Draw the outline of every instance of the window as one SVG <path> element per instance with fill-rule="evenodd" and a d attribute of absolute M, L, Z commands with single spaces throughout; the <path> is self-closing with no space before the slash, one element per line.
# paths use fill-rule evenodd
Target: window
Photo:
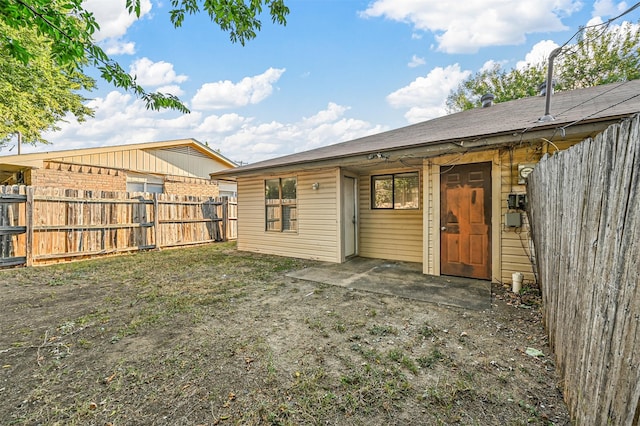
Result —
<path fill-rule="evenodd" d="M 135 192 L 158 193 L 164 193 L 164 188 L 162 183 L 151 183 L 144 181 L 128 181 L 126 184 L 126 188 L 127 192 Z"/>
<path fill-rule="evenodd" d="M 372 209 L 419 209 L 419 176 L 418 172 L 409 172 L 411 173 L 393 174 L 372 176 L 371 180 L 372 198 Z"/>
<path fill-rule="evenodd" d="M 266 231 L 274 231 L 278 232 L 287 231 L 297 231 L 297 220 L 296 197 L 297 177 L 290 177 L 288 178 L 278 178 L 265 180 L 265 209 Z"/>

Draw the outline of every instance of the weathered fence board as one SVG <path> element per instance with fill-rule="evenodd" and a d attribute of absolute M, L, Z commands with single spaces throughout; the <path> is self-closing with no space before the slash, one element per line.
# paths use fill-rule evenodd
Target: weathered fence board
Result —
<path fill-rule="evenodd" d="M 237 216 L 229 217 L 229 205 L 236 205 L 235 199 L 168 195 L 164 194 L 104 192 L 51 188 L 16 187 L 0 187 L 0 266 L 40 263 L 128 251 L 188 245 L 235 239 Z"/>
<path fill-rule="evenodd" d="M 25 205 L 27 198 L 24 189 L 18 186 L 7 186 L 0 189 L 0 267 L 14 266 L 26 263 L 26 254 L 23 247 L 26 241 L 27 228 L 24 221 L 25 213 Z"/>
<path fill-rule="evenodd" d="M 593 425 L 623 424 L 636 425 L 640 419 L 640 283 L 640 117 L 610 127 L 604 132 L 552 157 L 545 157 L 528 178 L 531 224 L 543 297 L 545 324 L 563 383 L 564 396 L 576 424 Z"/>

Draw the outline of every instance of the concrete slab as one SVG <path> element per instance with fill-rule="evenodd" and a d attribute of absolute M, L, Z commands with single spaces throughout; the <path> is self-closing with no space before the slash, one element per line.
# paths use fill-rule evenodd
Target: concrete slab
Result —
<path fill-rule="evenodd" d="M 317 267 L 306 268 L 288 273 L 289 277 L 365 291 L 395 296 L 443 305 L 452 306 L 468 309 L 481 310 L 491 308 L 491 285 L 490 281 L 444 276 L 434 276 L 422 274 L 422 265 L 418 263 L 399 262 L 374 259 L 354 258 L 342 264 L 327 264 Z"/>

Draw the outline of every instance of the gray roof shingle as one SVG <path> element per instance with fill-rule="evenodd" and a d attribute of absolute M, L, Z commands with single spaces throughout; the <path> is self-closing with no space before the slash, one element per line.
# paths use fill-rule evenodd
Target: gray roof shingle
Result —
<path fill-rule="evenodd" d="M 616 83 L 569 91 L 555 93 L 551 98 L 550 111 L 555 120 L 548 122 L 538 121 L 545 114 L 545 97 L 531 97 L 495 104 L 491 107 L 471 109 L 381 133 L 302 152 L 267 160 L 212 174 L 212 177 L 238 174 L 287 165 L 308 163 L 323 160 L 328 160 L 383 151 L 388 151 L 442 143 L 447 141 L 466 140 L 483 137 L 547 128 L 558 128 L 576 123 L 600 121 L 617 117 L 624 117 L 640 111 L 640 79 L 624 82 Z"/>

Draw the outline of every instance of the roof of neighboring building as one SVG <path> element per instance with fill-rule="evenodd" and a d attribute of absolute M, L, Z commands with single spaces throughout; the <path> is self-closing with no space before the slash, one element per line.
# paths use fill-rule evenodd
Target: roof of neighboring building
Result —
<path fill-rule="evenodd" d="M 64 158 L 74 157 L 82 155 L 86 155 L 117 152 L 123 151 L 140 150 L 147 151 L 157 149 L 166 149 L 186 147 L 192 148 L 204 155 L 220 162 L 230 167 L 235 167 L 238 165 L 228 159 L 218 152 L 213 150 L 195 139 L 189 138 L 184 139 L 153 142 L 134 144 L 128 144 L 76 149 L 43 152 L 4 156 L 0 156 L 0 167 L 9 166 L 23 166 L 30 167 L 40 164 L 44 161 L 64 161 Z"/>
<path fill-rule="evenodd" d="M 397 129 L 315 149 L 246 165 L 230 170 L 219 171 L 211 174 L 213 178 L 238 175 L 265 169 L 350 157 L 366 154 L 440 144 L 448 142 L 474 140 L 502 135 L 517 134 L 541 130 L 549 130 L 549 136 L 554 135 L 560 136 L 568 128 L 587 123 L 600 122 L 628 116 L 640 111 L 640 79 L 569 91 L 557 92 L 550 99 L 550 114 L 555 119 L 551 121 L 540 120 L 545 114 L 546 100 L 544 96 L 531 97 L 500 103 L 496 103 L 489 107 L 472 109 L 448 115 Z"/>

